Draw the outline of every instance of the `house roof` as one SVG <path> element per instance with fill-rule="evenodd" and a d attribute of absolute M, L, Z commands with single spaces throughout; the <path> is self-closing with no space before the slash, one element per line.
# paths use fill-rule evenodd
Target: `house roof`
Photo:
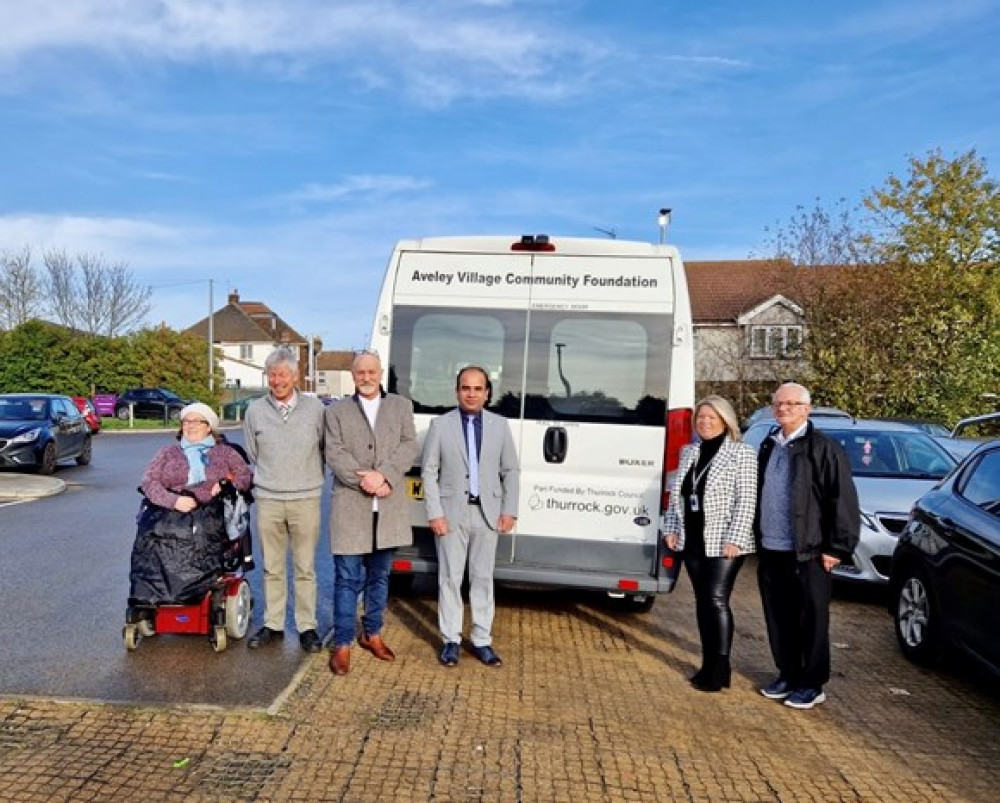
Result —
<path fill-rule="evenodd" d="M 787 298 L 795 296 L 794 268 L 789 262 L 768 260 L 692 261 L 685 264 L 694 323 L 734 323 L 744 313 L 779 295 Z"/>
<path fill-rule="evenodd" d="M 354 355 L 354 351 L 323 351 L 315 356 L 315 366 L 317 371 L 350 371 L 352 366 Z"/>
<path fill-rule="evenodd" d="M 241 301 L 237 290 L 229 294 L 227 305 L 213 313 L 213 338 L 215 343 L 276 343 L 300 345 L 307 343 L 307 339 L 301 335 L 264 303 L 255 301 Z M 208 339 L 208 318 L 207 316 L 186 330 Z"/>

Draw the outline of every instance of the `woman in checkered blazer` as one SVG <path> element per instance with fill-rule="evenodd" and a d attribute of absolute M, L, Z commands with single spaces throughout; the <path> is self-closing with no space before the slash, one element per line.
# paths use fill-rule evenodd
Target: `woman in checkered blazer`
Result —
<path fill-rule="evenodd" d="M 689 680 L 700 691 L 715 692 L 730 686 L 730 655 L 734 629 L 730 596 L 745 555 L 754 551 L 753 525 L 757 486 L 757 457 L 752 447 L 742 441 L 735 413 L 728 400 L 712 395 L 700 401 L 695 408 L 695 426 L 699 441 L 685 448 L 682 452 L 667 511 L 664 540 L 669 549 L 681 551 L 695 594 L 698 626 L 702 645 L 702 665 Z"/>

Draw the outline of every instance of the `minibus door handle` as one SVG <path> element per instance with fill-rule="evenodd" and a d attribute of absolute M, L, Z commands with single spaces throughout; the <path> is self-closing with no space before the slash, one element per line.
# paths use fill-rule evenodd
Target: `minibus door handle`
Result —
<path fill-rule="evenodd" d="M 553 426 L 547 429 L 543 441 L 543 447 L 544 459 L 549 463 L 561 463 L 565 460 L 568 447 L 568 436 L 565 427 Z"/>

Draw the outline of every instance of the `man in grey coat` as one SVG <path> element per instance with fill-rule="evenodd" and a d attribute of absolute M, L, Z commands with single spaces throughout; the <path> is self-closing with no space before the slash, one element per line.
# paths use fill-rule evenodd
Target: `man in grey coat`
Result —
<path fill-rule="evenodd" d="M 249 404 L 244 424 L 245 446 L 254 463 L 258 529 L 263 555 L 263 578 L 265 609 L 263 626 L 248 640 L 248 648 L 255 649 L 273 643 L 283 637 L 286 614 L 287 588 L 286 568 L 287 554 L 291 550 L 294 570 L 295 620 L 302 649 L 310 653 L 320 652 L 322 643 L 317 631 L 317 589 L 315 555 L 319 539 L 321 494 L 325 479 L 322 448 L 324 406 L 316 397 L 301 394 L 295 389 L 299 374 L 297 354 L 281 346 L 266 358 L 265 365 L 270 394 Z"/>
<path fill-rule="evenodd" d="M 518 507 L 520 471 L 515 445 L 506 419 L 483 409 L 493 389 L 485 369 L 470 365 L 459 372 L 455 382 L 459 407 L 433 420 L 425 440 L 422 458 L 422 478 L 429 526 L 434 533 L 439 565 L 439 624 L 444 644 L 438 659 L 443 666 L 457 666 L 463 622 L 462 581 L 467 560 L 469 565 L 472 652 L 483 664 L 498 667 L 502 661 L 492 646 L 492 625 L 495 611 L 493 575 L 499 534 L 509 534 L 515 526 Z"/>
<path fill-rule="evenodd" d="M 330 668 L 337 676 L 349 673 L 351 648 L 356 634 L 356 616 L 359 599 L 363 594 L 364 609 L 359 645 L 381 660 L 392 661 L 395 656 L 381 636 L 388 597 L 388 580 L 394 548 L 412 543 L 412 531 L 406 503 L 405 473 L 411 468 L 418 452 L 411 401 L 381 389 L 382 366 L 376 353 L 362 352 L 355 357 L 351 370 L 357 393 L 327 408 L 325 416 L 325 457 L 334 477 L 331 511 L 331 539 L 335 572 L 334 609 L 334 634 Z"/>

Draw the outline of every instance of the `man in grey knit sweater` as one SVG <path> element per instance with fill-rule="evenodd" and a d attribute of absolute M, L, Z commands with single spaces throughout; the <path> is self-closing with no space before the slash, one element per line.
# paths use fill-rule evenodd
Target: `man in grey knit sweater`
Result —
<path fill-rule="evenodd" d="M 287 588 L 286 567 L 287 551 L 291 549 L 294 574 L 294 617 L 302 649 L 313 653 L 321 651 L 322 641 L 317 632 L 317 589 L 315 558 L 319 537 L 321 495 L 324 482 L 323 442 L 325 407 L 316 397 L 302 395 L 295 389 L 299 374 L 297 356 L 290 350 L 281 346 L 264 361 L 270 393 L 250 404 L 247 410 L 244 426 L 246 448 L 255 464 L 255 491 L 258 513 L 258 529 L 263 555 L 263 577 L 265 609 L 263 626 L 248 640 L 248 647 L 254 650 L 283 638 L 286 615 Z"/>

